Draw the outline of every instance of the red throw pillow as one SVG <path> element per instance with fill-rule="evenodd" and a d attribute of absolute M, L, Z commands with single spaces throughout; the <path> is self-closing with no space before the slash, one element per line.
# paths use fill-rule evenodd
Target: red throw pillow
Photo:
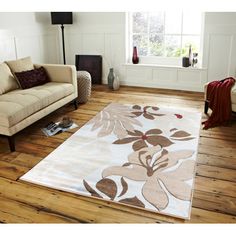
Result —
<path fill-rule="evenodd" d="M 16 76 L 19 83 L 22 89 L 26 89 L 37 86 L 42 85 L 50 81 L 45 69 L 42 67 L 39 68 L 27 71 L 20 72 L 16 72 L 15 75 Z"/>

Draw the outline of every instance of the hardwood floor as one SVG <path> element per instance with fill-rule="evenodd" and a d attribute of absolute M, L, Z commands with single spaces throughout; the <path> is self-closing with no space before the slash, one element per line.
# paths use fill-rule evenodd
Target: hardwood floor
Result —
<path fill-rule="evenodd" d="M 55 190 L 17 180 L 21 176 L 34 166 L 74 133 L 79 128 L 51 137 L 45 137 L 39 129 L 51 121 L 60 120 L 64 115 L 68 115 L 78 123 L 80 127 L 93 117 L 99 111 L 111 102 L 145 104 L 154 104 L 160 106 L 168 106 L 178 108 L 186 108 L 192 111 L 203 111 L 203 94 L 199 93 L 143 88 L 123 87 L 117 92 L 110 91 L 104 86 L 97 86 L 93 88 L 92 96 L 89 102 L 79 106 L 78 110 L 73 110 L 73 105 L 69 105 L 60 109 L 27 128 L 16 135 L 16 152 L 10 154 L 6 138 L 0 137 L 0 222 L 15 223 L 28 223 L 32 222 L 45 223 L 82 223 L 86 222 L 107 223 L 160 223 L 165 222 L 180 223 L 185 221 L 178 219 L 112 203 Z M 184 223 L 236 223 L 236 121 L 231 127 L 219 127 L 207 130 L 201 130 L 198 159 L 192 210 L 190 221 Z M 203 114 L 203 120 L 207 117 Z"/>

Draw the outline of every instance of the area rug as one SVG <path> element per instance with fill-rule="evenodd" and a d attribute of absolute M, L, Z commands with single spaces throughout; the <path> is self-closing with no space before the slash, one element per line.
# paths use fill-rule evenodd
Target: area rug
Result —
<path fill-rule="evenodd" d="M 21 178 L 22 180 L 56 189 L 102 199 L 159 213 L 186 219 L 190 217 L 198 145 L 201 115 L 200 113 L 153 106 L 127 105 L 111 103 L 38 164 Z"/>

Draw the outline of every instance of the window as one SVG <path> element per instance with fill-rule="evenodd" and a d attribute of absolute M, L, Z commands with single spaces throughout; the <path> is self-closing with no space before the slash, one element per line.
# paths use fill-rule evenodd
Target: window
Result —
<path fill-rule="evenodd" d="M 180 60 L 180 57 L 189 55 L 188 54 L 190 44 L 192 46 L 193 52 L 198 52 L 199 54 L 200 49 L 201 27 L 201 13 L 195 12 L 186 13 L 184 12 L 174 12 L 137 12 L 131 13 L 131 42 L 130 46 L 137 46 L 139 54 L 139 56 L 145 59 L 145 57 L 174 58 Z"/>

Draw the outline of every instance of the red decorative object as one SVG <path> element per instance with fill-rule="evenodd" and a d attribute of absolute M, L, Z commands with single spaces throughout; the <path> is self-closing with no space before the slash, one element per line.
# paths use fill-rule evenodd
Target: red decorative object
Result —
<path fill-rule="evenodd" d="M 133 48 L 133 55 L 132 60 L 133 64 L 138 64 L 139 63 L 139 59 L 138 55 L 137 48 L 135 45 Z"/>
<path fill-rule="evenodd" d="M 174 114 L 178 119 L 182 119 L 184 117 L 182 115 L 178 114 Z"/>
<path fill-rule="evenodd" d="M 207 85 L 207 100 L 209 108 L 211 108 L 212 112 L 212 113 L 208 120 L 201 123 L 204 124 L 204 129 L 212 128 L 213 127 L 223 125 L 227 125 L 231 119 L 232 115 L 231 100 L 231 94 L 230 96 L 231 89 L 235 82 L 235 79 L 231 77 L 218 81 L 213 81 Z"/>

